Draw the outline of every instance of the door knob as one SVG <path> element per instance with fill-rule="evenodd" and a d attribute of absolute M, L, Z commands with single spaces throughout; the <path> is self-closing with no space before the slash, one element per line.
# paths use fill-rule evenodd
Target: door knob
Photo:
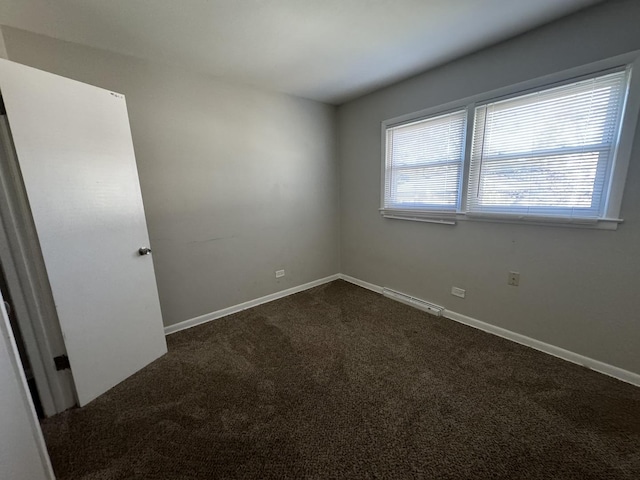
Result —
<path fill-rule="evenodd" d="M 148 255 L 151 253 L 151 249 L 147 247 L 140 247 L 138 251 L 139 255 L 144 256 L 144 255 Z"/>

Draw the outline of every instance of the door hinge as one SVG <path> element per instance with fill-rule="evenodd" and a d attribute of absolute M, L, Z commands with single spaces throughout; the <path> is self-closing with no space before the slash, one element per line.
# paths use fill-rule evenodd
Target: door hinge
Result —
<path fill-rule="evenodd" d="M 61 355 L 53 358 L 55 365 L 57 371 L 65 370 L 66 369 L 70 369 L 70 365 L 68 356 L 66 355 Z"/>

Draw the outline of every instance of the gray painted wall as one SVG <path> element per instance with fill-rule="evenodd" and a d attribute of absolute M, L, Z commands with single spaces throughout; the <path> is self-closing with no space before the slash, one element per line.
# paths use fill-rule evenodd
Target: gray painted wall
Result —
<path fill-rule="evenodd" d="M 339 189 L 335 142 L 335 107 L 286 95 L 261 91 L 111 53 L 10 28 L 2 27 L 9 59 L 78 80 L 125 94 L 127 101 L 165 326 L 169 325 L 330 275 L 339 272 Z M 286 276 L 276 281 L 274 271 L 285 268 Z"/>
<path fill-rule="evenodd" d="M 342 228 L 342 272 L 375 284 L 392 288 L 445 306 L 449 309 L 510 330 L 640 374 L 640 132 L 637 133 L 622 208 L 624 223 L 615 231 L 609 231 L 472 222 L 468 221 L 448 226 L 382 218 L 378 212 L 380 201 L 381 151 L 380 125 L 383 120 L 591 62 L 640 48 L 640 1 L 607 2 L 524 35 L 343 105 L 338 110 L 339 157 L 341 162 Z M 507 286 L 507 273 L 510 269 L 521 272 L 520 287 Z M 467 289 L 467 299 L 454 298 L 449 291 L 453 285 Z"/>

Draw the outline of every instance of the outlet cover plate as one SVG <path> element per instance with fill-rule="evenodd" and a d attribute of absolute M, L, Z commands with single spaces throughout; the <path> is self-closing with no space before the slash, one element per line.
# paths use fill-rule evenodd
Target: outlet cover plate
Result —
<path fill-rule="evenodd" d="M 275 272 L 275 276 L 276 278 L 280 278 L 285 276 L 285 270 L 279 270 Z"/>
<path fill-rule="evenodd" d="M 451 288 L 451 294 L 453 295 L 461 298 L 465 298 L 466 292 L 467 291 L 463 289 L 455 286 Z"/>

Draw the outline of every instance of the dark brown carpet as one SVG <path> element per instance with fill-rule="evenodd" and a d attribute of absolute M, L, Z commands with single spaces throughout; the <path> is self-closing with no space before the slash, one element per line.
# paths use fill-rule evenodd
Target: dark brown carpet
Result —
<path fill-rule="evenodd" d="M 83 409 L 69 411 L 45 421 L 43 427 L 58 479 L 188 479 L 265 478 L 396 479 L 427 478 L 460 479 L 640 479 L 640 389 L 544 354 L 445 319 L 439 319 L 342 281 L 337 281 L 170 336 L 168 354 Z"/>

